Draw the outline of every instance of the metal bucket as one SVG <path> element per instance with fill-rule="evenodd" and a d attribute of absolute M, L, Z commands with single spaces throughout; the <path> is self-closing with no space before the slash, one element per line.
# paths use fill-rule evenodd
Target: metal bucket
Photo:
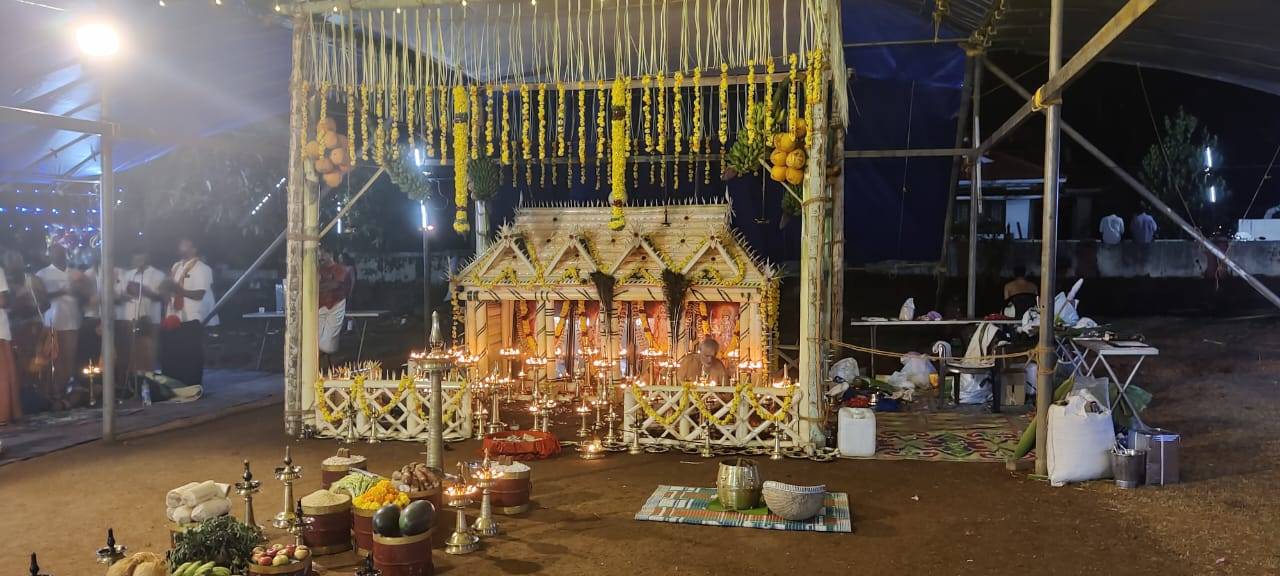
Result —
<path fill-rule="evenodd" d="M 1133 449 L 1125 449 L 1123 450 L 1114 450 L 1110 453 L 1111 465 L 1114 479 L 1117 486 L 1124 489 L 1130 489 L 1138 487 L 1142 483 L 1146 465 L 1146 452 Z"/>
<path fill-rule="evenodd" d="M 725 510 L 743 510 L 757 507 L 761 494 L 763 483 L 756 462 L 750 459 L 740 458 L 731 458 L 720 461 L 717 477 L 717 494 L 719 501 Z"/>

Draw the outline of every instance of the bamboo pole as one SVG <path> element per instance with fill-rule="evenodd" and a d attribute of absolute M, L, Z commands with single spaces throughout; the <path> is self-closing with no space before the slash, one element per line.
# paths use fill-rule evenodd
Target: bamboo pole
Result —
<path fill-rule="evenodd" d="M 302 419 L 301 400 L 301 331 L 302 243 L 304 200 L 306 180 L 300 144 L 305 128 L 303 124 L 303 107 L 307 105 L 302 76 L 306 16 L 294 16 L 292 32 L 292 67 L 290 85 L 291 94 L 287 196 L 285 308 L 284 367 L 284 417 L 286 434 L 297 435 L 301 430 Z"/>
<path fill-rule="evenodd" d="M 1039 308 L 1040 320 L 1037 365 L 1037 422 L 1047 423 L 1047 414 L 1052 400 L 1055 355 L 1054 322 L 1054 291 L 1057 255 L 1057 218 L 1059 183 L 1060 137 L 1060 103 L 1051 103 L 1046 110 L 1044 171 Z M 1063 0 L 1052 0 L 1050 14 L 1050 33 L 1048 67 L 1049 78 L 1053 78 L 1061 65 L 1062 41 Z M 1047 475 L 1047 442 L 1049 425 L 1036 427 L 1036 455 L 1035 470 L 1037 475 Z"/>

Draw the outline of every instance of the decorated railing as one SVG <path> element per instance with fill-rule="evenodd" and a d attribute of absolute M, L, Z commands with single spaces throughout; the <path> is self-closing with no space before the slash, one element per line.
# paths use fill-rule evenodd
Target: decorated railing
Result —
<path fill-rule="evenodd" d="M 345 379 L 323 380 L 316 392 L 316 430 L 319 437 L 346 437 L 353 422 L 350 417 L 354 411 L 354 423 L 356 435 L 362 438 L 371 437 L 370 422 L 376 427 L 376 436 L 381 439 L 409 440 L 422 441 L 427 439 L 431 392 L 429 381 L 424 378 L 415 380 L 406 377 L 400 380 L 355 380 Z M 447 381 L 442 384 L 444 436 L 447 440 L 459 440 L 472 436 L 471 391 L 465 381 Z"/>
<path fill-rule="evenodd" d="M 802 391 L 796 386 L 777 387 L 773 386 L 749 387 L 705 386 L 691 384 L 683 386 L 646 386 L 630 387 L 623 395 L 625 400 L 624 431 L 629 442 L 639 420 L 641 430 L 640 441 L 641 445 L 662 444 L 675 446 L 704 442 L 704 423 L 706 423 L 712 445 L 731 448 L 763 447 L 773 444 L 774 434 L 781 434 L 780 446 L 795 447 L 807 445 L 801 434 L 798 413 Z"/>

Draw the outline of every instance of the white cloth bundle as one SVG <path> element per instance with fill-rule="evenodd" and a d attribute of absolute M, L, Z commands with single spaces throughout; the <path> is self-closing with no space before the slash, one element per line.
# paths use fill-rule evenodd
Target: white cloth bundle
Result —
<path fill-rule="evenodd" d="M 195 522 L 199 522 L 220 516 L 227 515 L 230 511 L 231 503 L 226 497 L 217 497 L 206 501 L 194 507 L 191 511 L 190 519 Z"/>
<path fill-rule="evenodd" d="M 167 515 L 170 520 L 180 525 L 192 523 L 192 508 L 181 504 L 180 506 L 167 509 Z"/>
<path fill-rule="evenodd" d="M 199 484 L 198 482 L 190 482 L 182 486 L 169 491 L 166 496 L 166 507 L 171 509 L 183 505 L 183 497 L 185 493 Z"/>
<path fill-rule="evenodd" d="M 206 501 L 214 498 L 226 496 L 224 490 L 216 483 L 212 481 L 204 481 L 190 488 L 183 492 L 181 504 L 193 508 Z"/>

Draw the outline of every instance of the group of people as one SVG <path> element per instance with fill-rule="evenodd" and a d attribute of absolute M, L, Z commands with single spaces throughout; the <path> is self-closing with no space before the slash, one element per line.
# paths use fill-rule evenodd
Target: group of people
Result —
<path fill-rule="evenodd" d="M 1157 224 L 1154 218 L 1145 210 L 1140 210 L 1130 219 L 1129 232 L 1134 241 L 1141 244 L 1150 244 L 1154 240 L 1157 230 Z M 1113 213 L 1103 217 L 1100 222 L 1099 229 L 1103 243 L 1109 245 L 1115 245 L 1120 243 L 1126 231 L 1125 222 L 1120 216 Z"/>
<path fill-rule="evenodd" d="M 26 258 L 16 250 L 0 251 L 0 426 L 17 420 L 25 413 L 65 409 L 88 402 L 89 394 L 84 368 L 89 365 L 100 366 L 102 331 L 109 328 L 115 332 L 116 389 L 128 393 L 131 385 L 157 371 L 188 386 L 203 383 L 204 328 L 217 323 L 216 317 L 208 318 L 214 306 L 212 269 L 202 260 L 195 240 L 186 237 L 178 243 L 179 260 L 165 272 L 151 265 L 148 248 L 140 245 L 130 250 L 128 261 L 114 271 L 108 283 L 99 268 L 96 250 L 81 249 L 74 264 L 66 244 L 53 242 L 46 253 L 48 265 L 42 268 L 29 267 Z M 114 306 L 114 326 L 102 326 L 99 313 L 104 298 Z"/>

